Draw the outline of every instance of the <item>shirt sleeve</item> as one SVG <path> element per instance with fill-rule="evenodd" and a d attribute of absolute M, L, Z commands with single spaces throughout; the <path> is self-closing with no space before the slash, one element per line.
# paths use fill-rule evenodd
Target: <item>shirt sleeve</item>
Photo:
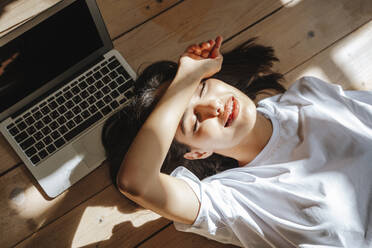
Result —
<path fill-rule="evenodd" d="M 193 190 L 198 198 L 200 203 L 200 207 L 198 215 L 194 223 L 190 225 L 174 222 L 175 228 L 180 231 L 195 233 L 220 242 L 233 244 L 241 246 L 240 242 L 236 238 L 229 226 L 229 220 L 232 216 L 232 212 L 229 205 L 229 198 L 228 194 L 225 194 L 224 190 L 219 189 L 219 185 L 213 185 L 199 180 L 194 174 L 184 167 L 177 167 L 170 175 L 184 180 Z"/>

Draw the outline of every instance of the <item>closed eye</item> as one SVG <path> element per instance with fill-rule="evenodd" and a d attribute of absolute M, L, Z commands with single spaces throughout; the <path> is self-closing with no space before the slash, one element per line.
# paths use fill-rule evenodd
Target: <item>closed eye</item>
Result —
<path fill-rule="evenodd" d="M 199 97 L 202 97 L 206 84 L 206 80 L 203 80 L 202 82 L 202 86 L 200 92 Z"/>
<path fill-rule="evenodd" d="M 199 118 L 199 114 L 197 112 L 196 115 L 195 122 L 193 128 L 193 133 L 195 133 L 199 125 L 199 120 L 198 122 Z"/>

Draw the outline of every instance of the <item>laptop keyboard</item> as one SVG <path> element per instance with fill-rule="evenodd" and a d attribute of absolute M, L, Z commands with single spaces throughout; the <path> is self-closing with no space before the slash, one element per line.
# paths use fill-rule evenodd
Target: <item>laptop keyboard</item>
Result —
<path fill-rule="evenodd" d="M 19 146 L 34 165 L 39 164 L 89 127 L 113 111 L 126 104 L 133 95 L 133 90 L 134 82 L 127 72 L 114 56 L 97 65 L 85 73 L 76 80 L 60 89 L 50 96 L 20 116 L 11 124 L 6 127 Z"/>

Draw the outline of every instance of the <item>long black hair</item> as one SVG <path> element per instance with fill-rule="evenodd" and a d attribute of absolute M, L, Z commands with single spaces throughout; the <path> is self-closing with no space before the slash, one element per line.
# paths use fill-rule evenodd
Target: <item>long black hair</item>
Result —
<path fill-rule="evenodd" d="M 157 90 L 161 85 L 172 80 L 176 75 L 178 64 L 170 61 L 161 61 L 148 66 L 140 75 L 136 81 L 135 88 L 135 95 L 130 104 L 109 118 L 105 123 L 102 134 L 102 140 L 105 148 L 108 161 L 110 165 L 111 176 L 114 184 L 116 184 L 116 176 L 125 155 L 129 147 L 143 123 L 152 111 L 162 95 Z M 221 80 L 237 88 L 254 100 L 258 92 L 265 89 L 273 89 L 284 93 L 285 89 L 279 82 L 283 79 L 283 75 L 272 70 L 273 63 L 279 60 L 275 56 L 272 48 L 253 43 L 255 39 L 250 39 L 238 47 L 223 55 L 224 58 L 221 70 L 212 77 Z M 214 154 L 208 158 L 200 160 L 188 160 L 183 158 L 183 154 L 189 151 L 188 147 L 178 142 L 174 139 L 162 166 L 161 171 L 168 174 L 173 171 L 176 167 L 181 165 L 192 171 L 197 177 L 201 179 L 227 169 L 233 168 L 238 166 L 237 161 L 217 154 Z"/>

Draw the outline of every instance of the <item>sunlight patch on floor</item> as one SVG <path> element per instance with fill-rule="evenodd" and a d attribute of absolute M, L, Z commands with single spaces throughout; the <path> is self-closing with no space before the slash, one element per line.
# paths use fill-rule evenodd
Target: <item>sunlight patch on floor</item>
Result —
<path fill-rule="evenodd" d="M 33 192 L 38 190 L 33 186 L 31 186 L 26 189 L 16 188 L 12 191 L 8 202 L 10 207 L 16 212 L 18 216 L 22 218 L 27 219 L 29 224 L 32 223 L 33 228 L 37 229 L 42 226 L 43 226 L 44 222 L 48 219 L 47 215 L 51 213 L 51 209 L 57 207 L 64 198 L 67 192 L 52 200 L 45 200 L 41 194 Z"/>
<path fill-rule="evenodd" d="M 332 50 L 330 55 L 335 64 L 336 64 L 350 82 L 352 88 L 356 89 L 365 90 L 372 90 L 372 83 L 370 79 L 372 78 L 372 71 L 365 65 L 371 64 L 372 58 L 372 51 L 371 47 L 372 41 L 372 20 L 361 28 L 357 30 L 345 39 L 338 43 Z"/>
<path fill-rule="evenodd" d="M 108 240 L 110 239 L 113 233 L 113 230 L 116 225 L 125 224 L 124 222 L 126 222 L 135 228 L 137 228 L 148 222 L 160 218 L 160 216 L 148 210 L 139 210 L 136 214 L 130 213 L 126 214 L 119 211 L 117 207 L 100 207 L 97 206 L 93 207 L 87 207 L 84 212 L 82 216 L 79 224 L 76 230 L 72 243 L 72 247 L 79 247 L 84 246 L 101 241 Z M 130 228 L 126 228 L 126 230 L 130 230 Z"/>

